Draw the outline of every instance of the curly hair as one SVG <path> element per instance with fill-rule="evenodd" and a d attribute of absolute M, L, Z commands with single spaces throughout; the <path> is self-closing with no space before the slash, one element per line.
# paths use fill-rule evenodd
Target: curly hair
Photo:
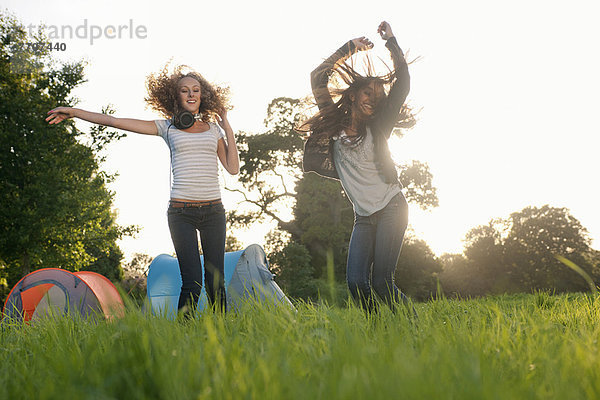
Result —
<path fill-rule="evenodd" d="M 178 95 L 178 84 L 181 79 L 186 77 L 190 77 L 198 81 L 201 87 L 201 100 L 199 111 L 204 122 L 214 121 L 222 110 L 231 108 L 229 105 L 229 88 L 213 85 L 198 73 L 190 69 L 184 65 L 177 66 L 172 72 L 169 72 L 168 63 L 160 72 L 147 76 L 146 84 L 148 95 L 144 100 L 150 108 L 158 112 L 166 118 L 170 118 L 182 111 Z"/>
<path fill-rule="evenodd" d="M 387 95 L 390 88 L 395 82 L 395 72 L 386 65 L 389 73 L 381 75 L 376 75 L 372 60 L 368 54 L 365 57 L 365 71 L 364 75 L 358 72 L 353 59 L 349 62 L 339 62 L 333 66 L 330 83 L 331 87 L 326 88 L 334 101 L 300 124 L 295 130 L 306 136 L 314 134 L 318 135 L 325 134 L 332 136 L 336 135 L 342 130 L 352 126 L 352 110 L 353 102 L 352 97 L 357 95 L 360 90 L 374 82 L 383 87 L 384 93 L 377 105 L 373 116 L 369 119 L 375 119 L 388 101 Z M 408 128 L 415 124 L 414 115 L 409 107 L 404 103 L 398 115 L 395 128 Z M 358 140 L 364 134 L 364 125 L 359 130 Z"/>

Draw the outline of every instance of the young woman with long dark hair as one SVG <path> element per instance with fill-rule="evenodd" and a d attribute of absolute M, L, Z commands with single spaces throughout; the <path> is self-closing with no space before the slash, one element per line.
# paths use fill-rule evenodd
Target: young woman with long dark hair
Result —
<path fill-rule="evenodd" d="M 239 157 L 234 135 L 227 117 L 228 98 L 226 90 L 211 84 L 195 71 L 183 72 L 184 67 L 178 67 L 170 74 L 166 67 L 160 72 L 147 78 L 148 95 L 145 100 L 152 109 L 160 113 L 165 119 L 152 121 L 122 118 L 68 107 L 58 107 L 48 112 L 47 122 L 54 125 L 68 118 L 78 118 L 94 123 L 142 134 L 162 136 L 171 151 L 172 182 L 169 206 L 167 211 L 169 228 L 181 271 L 182 285 L 178 308 L 193 309 L 198 302 L 203 282 L 197 235 L 199 230 L 204 259 L 205 281 L 209 304 L 222 310 L 226 311 L 226 301 L 224 281 L 224 255 L 226 231 L 226 220 L 219 187 L 217 157 L 229 174 L 237 174 L 239 170 Z"/>
<path fill-rule="evenodd" d="M 349 247 L 347 266 L 347 283 L 352 296 L 359 301 L 364 308 L 370 311 L 375 308 L 374 293 L 392 307 L 407 299 L 395 285 L 394 274 L 408 220 L 408 206 L 402 192 L 395 165 L 391 157 L 387 142 L 392 132 L 409 114 L 404 102 L 409 92 L 409 76 L 407 63 L 389 24 L 384 21 L 378 27 L 377 31 L 385 42 L 393 60 L 394 70 L 383 76 L 374 76 L 371 61 L 366 76 L 361 75 L 346 60 L 355 53 L 373 48 L 373 43 L 364 37 L 351 40 L 346 43 L 311 73 L 311 82 L 314 96 L 319 109 L 318 113 L 302 124 L 298 130 L 310 133 L 305 148 L 303 167 L 305 172 L 312 171 L 324 176 L 340 180 L 345 192 L 354 206 L 355 220 Z M 330 77 L 337 75 L 347 87 L 343 89 L 329 88 Z"/>

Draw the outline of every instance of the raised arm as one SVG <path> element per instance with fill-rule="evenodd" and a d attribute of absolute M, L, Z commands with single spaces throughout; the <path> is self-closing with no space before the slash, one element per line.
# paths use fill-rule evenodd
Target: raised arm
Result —
<path fill-rule="evenodd" d="M 50 125 L 57 124 L 69 118 L 78 118 L 93 123 L 111 127 L 141 134 L 154 135 L 158 135 L 158 130 L 155 123 L 151 121 L 123 118 L 117 118 L 106 114 L 91 112 L 80 109 L 68 107 L 58 107 L 49 111 L 46 120 Z"/>
<path fill-rule="evenodd" d="M 217 122 L 225 132 L 227 141 L 223 140 L 218 140 L 217 154 L 223 166 L 230 174 L 235 175 L 239 173 L 240 166 L 239 165 L 239 155 L 233 131 L 227 118 L 227 111 L 225 110 L 220 113 L 220 121 Z"/>
<path fill-rule="evenodd" d="M 398 44 L 389 24 L 383 21 L 379 26 L 377 31 L 386 42 L 386 46 L 390 52 L 394 67 L 395 75 L 385 108 L 376 122 L 380 125 L 381 130 L 389 137 L 398 119 L 400 111 L 410 90 L 410 77 L 407 64 L 402 51 Z"/>
<path fill-rule="evenodd" d="M 311 83 L 313 94 L 320 110 L 327 106 L 334 103 L 328 89 L 328 81 L 336 65 L 344 61 L 356 52 L 363 50 L 367 50 L 373 47 L 373 43 L 364 37 L 360 37 L 347 42 L 315 69 L 311 73 Z"/>

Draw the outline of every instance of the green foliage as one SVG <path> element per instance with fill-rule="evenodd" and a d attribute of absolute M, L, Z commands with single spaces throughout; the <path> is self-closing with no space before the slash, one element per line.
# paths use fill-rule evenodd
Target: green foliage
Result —
<path fill-rule="evenodd" d="M 566 208 L 557 208 L 546 205 L 540 208 L 528 207 L 519 212 L 511 214 L 509 221 L 511 228 L 504 242 L 506 263 L 513 267 L 522 287 L 536 289 L 556 288 L 559 292 L 571 290 L 587 290 L 586 281 L 556 259 L 555 254 L 567 257 L 573 262 L 598 277 L 598 271 L 594 271 L 594 267 L 586 256 L 592 251 L 590 247 L 591 240 L 586 230 L 577 219 L 572 216 Z"/>
<path fill-rule="evenodd" d="M 555 296 L 545 293 L 537 295 L 506 296 L 467 301 L 439 300 L 415 305 L 420 318 L 416 321 L 382 307 L 380 314 L 368 316 L 352 305 L 344 308 L 298 303 L 297 312 L 250 302 L 238 313 L 206 314 L 195 320 L 175 322 L 130 309 L 120 321 L 94 323 L 70 318 L 41 320 L 31 325 L 4 324 L 0 334 L 0 399 L 62 399 L 66 398 L 131 399 L 521 399 L 592 399 L 600 397 L 600 354 L 597 350 L 597 340 L 600 335 L 600 301 L 583 295 Z"/>
<path fill-rule="evenodd" d="M 225 247 L 225 251 L 228 252 L 233 252 L 237 251 L 245 249 L 244 248 L 244 247 L 240 241 L 235 237 L 234 236 L 228 235 L 226 238 Z M 201 244 L 200 243 L 199 248 L 201 248 Z"/>
<path fill-rule="evenodd" d="M 339 182 L 323 178 L 311 173 L 304 176 L 298 183 L 296 187 L 297 194 L 294 210 L 294 222 L 301 234 L 298 239 L 307 246 L 313 258 L 313 264 L 316 270 L 318 278 L 327 278 L 327 251 L 331 249 L 333 253 L 334 275 L 337 281 L 345 281 L 345 275 L 348 244 L 351 234 L 354 217 L 352 205 L 343 192 Z"/>
<path fill-rule="evenodd" d="M 571 261 L 566 258 L 556 254 L 555 258 L 574 271 L 580 275 L 586 282 L 589 286 L 590 290 L 592 294 L 596 295 L 598 291 L 596 286 L 592 278 L 580 267 Z"/>
<path fill-rule="evenodd" d="M 91 134 L 85 135 L 77 130 L 71 121 L 50 127 L 45 120 L 48 110 L 60 105 L 73 105 L 75 100 L 69 97 L 72 90 L 84 81 L 83 62 L 55 65 L 48 51 L 42 50 L 38 52 L 27 50 L 27 42 L 46 43 L 42 31 L 32 38 L 27 35 L 23 26 L 11 17 L 0 14 L 0 156 L 0 200 L 3 206 L 0 210 L 0 257 L 5 263 L 4 273 L 10 287 L 27 272 L 44 267 L 56 267 L 74 270 L 86 269 L 99 272 L 111 279 L 121 279 L 120 262 L 122 255 L 116 244 L 117 239 L 134 231 L 133 227 L 123 228 L 115 224 L 115 216 L 111 209 L 113 194 L 107 190 L 106 183 L 113 178 L 100 170 L 99 163 L 102 159 L 99 154 L 111 140 L 116 140 L 122 135 L 107 132 L 101 127 L 93 128 Z"/>
<path fill-rule="evenodd" d="M 289 242 L 280 250 L 272 254 L 270 258 L 270 263 L 272 268 L 277 274 L 277 281 L 287 295 L 292 298 L 312 299 L 315 300 L 318 298 L 318 288 L 313 278 L 314 270 L 311 264 L 311 257 L 308 251 L 304 245 L 294 242 Z"/>
<path fill-rule="evenodd" d="M 318 294 L 317 298 L 319 303 L 334 306 L 341 307 L 354 302 L 351 298 L 350 292 L 348 291 L 347 282 L 345 281 L 333 281 L 323 278 L 314 279 L 314 285 L 316 286 Z"/>
<path fill-rule="evenodd" d="M 404 293 L 416 300 L 425 300 L 430 299 L 436 296 L 438 279 L 438 275 L 442 270 L 442 265 L 425 241 L 415 238 L 407 237 L 404 242 L 398 263 L 395 275 L 395 283 Z"/>
<path fill-rule="evenodd" d="M 235 211 L 228 213 L 228 220 L 235 226 L 247 226 L 267 220 L 275 220 L 282 230 L 298 234 L 295 226 L 287 221 L 282 210 L 289 209 L 293 203 L 295 194 L 291 189 L 301 175 L 301 163 L 303 144 L 301 137 L 293 130 L 293 125 L 300 119 L 300 100 L 285 98 L 277 98 L 272 101 L 268 108 L 267 118 L 265 120 L 267 130 L 264 134 L 253 135 L 242 132 L 237 135 L 238 146 L 242 163 L 240 170 L 239 180 L 243 186 L 243 190 L 226 188 L 241 194 L 245 199 L 245 203 L 251 208 L 242 213 Z"/>
<path fill-rule="evenodd" d="M 503 278 L 502 274 L 497 274 L 494 280 L 484 280 L 484 269 L 461 254 L 443 254 L 439 259 L 443 266 L 443 270 L 439 275 L 440 282 L 445 295 L 455 297 L 459 297 L 482 296 L 490 292 L 489 284 L 494 283 Z"/>
<path fill-rule="evenodd" d="M 404 187 L 405 196 L 408 202 L 416 204 L 422 209 L 426 210 L 438 206 L 439 202 L 437 195 L 437 189 L 432 185 L 433 176 L 429 170 L 428 164 L 414 160 L 409 164 L 405 164 L 398 167 L 399 173 L 399 180 L 403 183 Z"/>
<path fill-rule="evenodd" d="M 476 227 L 466 235 L 465 257 L 450 259 L 441 276 L 444 288 L 453 292 L 465 295 L 478 295 L 489 293 L 556 290 L 557 292 L 578 291 L 585 291 L 596 285 L 590 280 L 600 280 L 600 258 L 597 251 L 590 247 L 591 241 L 586 230 L 578 220 L 574 218 L 566 208 L 557 208 L 546 205 L 541 207 L 528 207 L 519 212 L 512 213 L 509 218 L 492 220 L 488 225 Z M 579 267 L 584 274 L 562 263 L 556 256 L 563 257 Z M 589 280 L 583 276 L 588 274 Z"/>
<path fill-rule="evenodd" d="M 240 180 L 244 183 L 250 183 L 252 187 L 264 185 L 266 181 L 263 174 L 268 171 L 273 171 L 283 169 L 292 169 L 295 173 L 300 167 L 303 148 L 302 138 L 293 130 L 293 126 L 300 120 L 300 100 L 296 99 L 281 97 L 272 100 L 267 109 L 267 116 L 264 122 L 267 130 L 264 134 L 254 135 L 242 134 L 238 136 L 241 145 L 240 157 L 244 162 L 244 167 L 240 172 Z"/>
<path fill-rule="evenodd" d="M 146 292 L 147 286 L 147 282 L 148 268 L 153 259 L 152 257 L 146 254 L 139 253 L 135 253 L 131 261 L 123 266 L 123 274 L 124 276 L 120 283 L 121 289 L 133 300 L 135 304 L 140 305 L 145 301 L 147 296 Z"/>
<path fill-rule="evenodd" d="M 0 300 L 5 299 L 8 295 L 11 289 L 8 285 L 7 275 L 7 266 L 1 259 L 0 262 Z"/>

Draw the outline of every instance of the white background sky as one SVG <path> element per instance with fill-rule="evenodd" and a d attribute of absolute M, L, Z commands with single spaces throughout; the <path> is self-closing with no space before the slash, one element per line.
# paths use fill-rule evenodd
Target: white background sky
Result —
<path fill-rule="evenodd" d="M 23 24 L 70 25 L 120 25 L 144 25 L 148 31 L 146 39 L 98 39 L 92 46 L 87 39 L 66 39 L 65 59 L 87 59 L 86 82 L 75 91 L 81 108 L 96 111 L 111 103 L 119 116 L 153 120 L 160 117 L 144 107 L 146 75 L 159 70 L 171 57 L 176 64 L 189 64 L 212 82 L 231 86 L 235 109 L 229 114 L 234 131 L 261 132 L 267 105 L 275 96 L 301 97 L 310 93 L 309 72 L 348 39 L 365 35 L 376 44 L 375 53 L 387 59 L 388 54 L 375 30 L 381 20 L 389 21 L 402 49 L 423 59 L 410 66 L 412 85 L 409 101 L 419 112 L 417 126 L 392 147 L 399 161 L 419 160 L 430 164 L 441 205 L 433 211 L 423 212 L 414 204 L 410 210 L 410 225 L 438 254 L 462 251 L 465 232 L 496 217 L 504 217 L 529 205 L 566 207 L 589 229 L 595 249 L 600 247 L 599 187 L 600 155 L 600 97 L 599 4 L 596 0 L 584 1 L 523 0 L 489 1 L 476 0 L 440 1 L 281 1 L 73 1 L 3 0 L 0 7 L 10 10 Z M 134 251 L 154 255 L 173 252 L 166 222 L 166 209 L 169 193 L 169 152 L 161 138 L 131 134 L 110 148 L 110 156 L 104 168 L 120 175 L 111 187 L 116 193 L 115 204 L 121 225 L 136 224 L 143 228 L 138 237 L 120 242 L 128 258 Z M 263 244 L 263 237 L 242 235 L 242 242 Z M 234 208 L 237 203 L 224 192 L 225 207 Z M 236 177 L 224 176 L 225 182 L 234 182 Z M 79 123 L 81 130 L 90 125 Z"/>

